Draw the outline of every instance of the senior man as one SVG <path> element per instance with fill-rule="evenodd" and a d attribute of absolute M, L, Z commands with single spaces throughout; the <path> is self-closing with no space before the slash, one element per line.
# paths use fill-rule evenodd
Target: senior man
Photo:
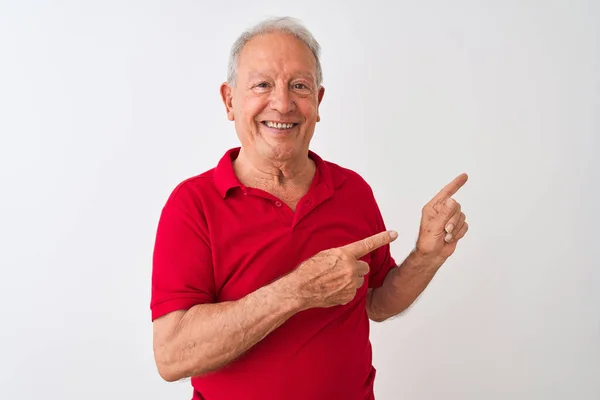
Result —
<path fill-rule="evenodd" d="M 228 119 L 233 121 L 241 146 L 228 150 L 213 169 L 179 183 L 167 200 L 159 220 L 154 251 L 151 308 L 154 331 L 154 354 L 159 373 L 167 382 L 191 377 L 193 399 L 216 400 L 260 399 L 287 400 L 373 400 L 374 371 L 368 321 L 383 321 L 404 311 L 418 297 L 467 231 L 464 212 L 451 197 L 467 180 L 466 174 L 459 175 L 423 208 L 420 232 L 413 252 L 398 266 L 391 255 L 390 244 L 398 233 L 387 230 L 371 188 L 359 174 L 321 158 L 309 149 L 324 93 L 318 43 L 303 25 L 291 18 L 268 19 L 241 35 L 232 48 L 227 82 L 220 87 Z"/>

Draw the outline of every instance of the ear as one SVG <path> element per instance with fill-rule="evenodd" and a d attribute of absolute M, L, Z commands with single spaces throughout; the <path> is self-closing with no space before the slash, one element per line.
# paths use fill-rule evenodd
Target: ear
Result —
<path fill-rule="evenodd" d="M 232 102 L 233 96 L 233 90 L 230 85 L 225 81 L 220 87 L 220 91 L 222 99 L 226 109 L 227 117 L 230 121 L 234 121 L 234 114 Z"/>
<path fill-rule="evenodd" d="M 318 93 L 318 107 L 321 103 L 324 95 L 325 89 L 323 86 L 321 86 Z M 317 106 L 317 117 L 316 121 L 319 122 L 320 122 L 320 116 L 319 111 Z"/>

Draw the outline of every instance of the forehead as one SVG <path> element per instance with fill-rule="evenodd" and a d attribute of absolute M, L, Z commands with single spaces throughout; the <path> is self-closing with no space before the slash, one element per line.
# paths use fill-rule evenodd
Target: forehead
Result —
<path fill-rule="evenodd" d="M 308 46 L 303 42 L 290 34 L 278 32 L 275 32 L 256 36 L 248 41 L 240 53 L 238 60 L 238 71 L 243 75 L 267 74 L 286 75 L 299 75 L 312 77 L 316 77 L 316 61 L 314 56 Z"/>

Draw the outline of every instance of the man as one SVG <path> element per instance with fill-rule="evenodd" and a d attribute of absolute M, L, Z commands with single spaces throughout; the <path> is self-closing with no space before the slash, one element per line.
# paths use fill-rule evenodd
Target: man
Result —
<path fill-rule="evenodd" d="M 324 160 L 309 149 L 324 94 L 318 44 L 303 26 L 289 18 L 267 20 L 242 35 L 232 48 L 228 79 L 220 88 L 228 119 L 234 122 L 241 147 L 228 150 L 215 168 L 180 183 L 167 201 L 160 218 L 154 251 L 151 312 L 154 326 L 154 352 L 159 373 L 167 382 L 192 377 L 193 399 L 372 400 L 374 378 L 369 337 L 369 320 L 383 321 L 402 312 L 418 297 L 467 231 L 464 212 L 451 197 L 467 180 L 464 174 L 456 178 L 423 208 L 420 233 L 414 250 L 399 267 L 390 253 L 390 244 L 398 234 L 386 229 L 371 188 L 357 173 Z"/>

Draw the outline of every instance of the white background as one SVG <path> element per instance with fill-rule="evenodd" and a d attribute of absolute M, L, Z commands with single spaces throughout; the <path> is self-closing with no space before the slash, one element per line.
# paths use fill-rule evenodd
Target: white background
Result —
<path fill-rule="evenodd" d="M 225 78 L 229 47 L 243 29 L 269 15 L 291 15 L 303 20 L 322 45 L 325 95 L 312 149 L 325 158 L 360 172 L 372 184 L 388 226 L 401 232 L 392 249 L 399 262 L 407 255 L 415 240 L 422 206 L 446 183 L 463 171 L 471 178 L 456 197 L 466 212 L 471 231 L 413 308 L 399 318 L 372 326 L 377 399 L 600 399 L 600 253 L 598 245 L 600 164 L 600 3 L 592 1 L 305 1 L 301 2 L 263 1 L 1 1 L 0 6 L 0 267 L 0 399 L 190 399 L 190 382 L 162 383 L 153 364 L 149 305 L 151 261 L 155 228 L 162 205 L 177 182 L 213 167 L 225 151 L 239 144 L 219 98 L 219 85 Z"/>

